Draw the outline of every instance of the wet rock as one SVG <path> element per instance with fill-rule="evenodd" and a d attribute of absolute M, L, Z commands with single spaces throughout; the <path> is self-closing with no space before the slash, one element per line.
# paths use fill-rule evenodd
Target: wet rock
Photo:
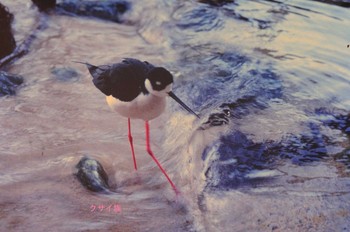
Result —
<path fill-rule="evenodd" d="M 237 188 L 243 185 L 249 185 L 253 184 L 257 181 L 261 182 L 264 179 L 269 179 L 269 177 L 265 178 L 250 178 L 251 174 L 255 172 L 260 172 L 264 170 L 273 170 L 280 159 L 286 159 L 290 160 L 297 165 L 304 165 L 311 162 L 320 161 L 329 157 L 326 147 L 327 143 L 316 125 L 310 123 L 310 132 L 302 135 L 290 135 L 280 142 L 270 142 L 256 143 L 249 139 L 246 135 L 239 131 L 235 131 L 230 134 L 223 136 L 213 145 L 204 150 L 202 156 L 203 160 L 210 163 L 205 173 L 208 179 L 208 187 L 223 189 Z"/>
<path fill-rule="evenodd" d="M 45 11 L 55 8 L 56 2 L 56 0 L 32 0 L 33 3 L 37 6 L 40 11 Z"/>
<path fill-rule="evenodd" d="M 228 3 L 232 3 L 235 1 L 233 0 L 199 0 L 199 2 L 208 4 L 214 6 L 221 6 Z"/>
<path fill-rule="evenodd" d="M 225 189 L 236 188 L 245 185 L 253 184 L 256 180 L 252 178 L 245 178 L 252 172 L 258 170 L 270 169 L 273 168 L 274 155 L 269 152 L 271 152 L 268 148 L 268 144 L 260 143 L 255 143 L 249 139 L 241 131 L 235 131 L 230 134 L 222 137 L 213 145 L 204 150 L 202 155 L 202 159 L 209 163 L 208 169 L 204 171 L 208 181 L 206 186 L 212 188 Z"/>
<path fill-rule="evenodd" d="M 8 10 L 5 6 L 0 3 L 0 54 L 0 59 L 12 53 L 15 48 L 16 48 L 16 44 L 11 28 L 11 24 L 13 20 L 13 16 Z"/>
<path fill-rule="evenodd" d="M 9 95 L 14 95 L 16 92 L 16 88 L 23 83 L 23 77 L 16 75 L 9 74 L 5 72 L 1 71 L 0 72 L 0 96 Z"/>
<path fill-rule="evenodd" d="M 110 193 L 108 182 L 108 176 L 102 166 L 98 161 L 88 157 L 83 157 L 76 166 L 78 170 L 76 174 L 75 174 L 78 179 L 84 187 L 91 191 L 96 192 L 106 193 Z"/>
<path fill-rule="evenodd" d="M 317 115 L 324 124 L 325 125 L 333 129 L 341 130 L 344 133 L 348 135 L 350 134 L 350 114 L 338 113 L 334 112 L 321 108 L 322 109 L 317 109 L 316 112 Z"/>
<path fill-rule="evenodd" d="M 348 8 L 350 8 L 350 4 L 349 0 L 315 0 L 317 1 L 329 4 L 336 5 Z"/>
<path fill-rule="evenodd" d="M 123 0 L 117 0 L 95 1 L 85 1 L 69 0 L 65 0 L 57 4 L 57 8 L 60 9 L 62 13 L 66 13 L 79 15 L 84 16 L 94 17 L 119 23 L 122 22 L 121 15 L 127 11 L 130 7 L 130 3 Z"/>
<path fill-rule="evenodd" d="M 204 130 L 211 127 L 217 126 L 221 126 L 229 123 L 230 111 L 227 111 L 227 110 L 223 112 L 214 113 L 210 114 L 209 118 L 208 119 L 200 128 L 200 129 Z"/>
<path fill-rule="evenodd" d="M 341 171 L 341 172 L 346 173 L 350 176 L 350 147 L 349 147 L 340 153 L 335 155 L 334 160 L 338 162 L 343 164 L 345 168 L 346 169 Z"/>
<path fill-rule="evenodd" d="M 207 180 L 207 187 L 214 189 L 229 189 L 249 185 L 254 185 L 259 182 L 270 179 L 270 177 L 258 178 L 250 178 L 257 172 L 261 172 L 268 170 L 274 170 L 276 165 L 282 160 L 289 160 L 296 165 L 306 165 L 315 162 L 325 161 L 331 159 L 343 165 L 346 169 L 343 173 L 350 173 L 350 147 L 343 149 L 342 144 L 337 144 L 338 135 L 334 138 L 330 135 L 322 133 L 322 129 L 328 126 L 330 130 L 337 130 L 347 135 L 350 125 L 350 116 L 347 114 L 341 114 L 321 109 L 316 111 L 319 122 L 309 123 L 307 130 L 301 134 L 290 134 L 280 141 L 269 141 L 258 143 L 252 141 L 243 133 L 238 130 L 234 131 L 229 134 L 220 137 L 214 144 L 207 147 L 202 154 L 202 158 L 208 164 L 205 173 Z M 228 105 L 232 109 L 238 107 L 244 106 L 244 102 L 248 104 L 253 102 L 254 98 L 245 98 L 247 99 L 238 100 L 234 103 Z M 342 152 L 335 154 L 329 153 L 327 147 L 332 147 L 337 146 Z M 211 126 L 218 126 L 212 122 L 220 123 L 219 114 L 217 114 L 212 118 Z"/>
<path fill-rule="evenodd" d="M 251 111 L 251 108 L 256 108 L 263 109 L 267 107 L 266 104 L 263 104 L 258 102 L 256 97 L 254 96 L 242 96 L 244 97 L 240 98 L 233 102 L 229 103 L 222 103 L 217 111 L 210 114 L 208 120 L 199 128 L 203 130 L 216 126 L 221 126 L 227 124 L 229 124 L 230 119 L 234 118 L 239 119 L 237 118 L 241 118 L 246 115 Z"/>
<path fill-rule="evenodd" d="M 79 73 L 74 69 L 70 67 L 55 67 L 51 69 L 51 73 L 52 73 L 56 80 L 64 82 L 74 82 L 79 80 Z"/>

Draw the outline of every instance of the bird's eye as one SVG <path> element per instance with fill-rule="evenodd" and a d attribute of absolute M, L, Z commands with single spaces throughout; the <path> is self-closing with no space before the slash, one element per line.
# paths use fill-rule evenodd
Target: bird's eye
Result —
<path fill-rule="evenodd" d="M 161 83 L 160 81 L 156 81 L 155 83 L 158 87 L 159 85 L 160 87 Z"/>

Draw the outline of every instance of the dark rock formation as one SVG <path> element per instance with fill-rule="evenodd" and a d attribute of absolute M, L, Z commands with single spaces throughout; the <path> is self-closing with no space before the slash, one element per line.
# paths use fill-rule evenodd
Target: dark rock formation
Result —
<path fill-rule="evenodd" d="M 33 3 L 37 6 L 40 11 L 45 11 L 55 8 L 56 2 L 56 0 L 32 0 Z"/>
<path fill-rule="evenodd" d="M 108 182 L 108 176 L 100 163 L 97 161 L 88 157 L 83 157 L 76 166 L 76 167 L 79 171 L 75 174 L 78 179 L 85 188 L 94 192 L 109 193 L 110 193 Z"/>
<path fill-rule="evenodd" d="M 84 16 L 94 17 L 107 20 L 113 21 L 119 23 L 121 22 L 121 15 L 127 11 L 130 7 L 130 3 L 123 0 L 118 0 L 96 1 L 85 1 L 69 0 L 65 0 L 57 4 L 57 9 L 60 9 L 62 13 L 74 14 Z"/>
<path fill-rule="evenodd" d="M 206 186 L 211 189 L 233 189 L 248 185 L 253 186 L 258 182 L 260 183 L 265 180 L 268 181 L 269 178 L 262 177 L 252 178 L 248 176 L 253 172 L 265 170 L 275 170 L 276 165 L 283 160 L 289 160 L 296 165 L 306 165 L 315 162 L 321 162 L 331 159 L 338 163 L 341 163 L 348 171 L 350 167 L 350 147 L 343 147 L 337 143 L 337 138 L 323 134 L 321 130 L 327 128 L 340 131 L 350 140 L 350 114 L 328 112 L 322 109 L 315 111 L 315 118 L 319 117 L 319 123 L 309 123 L 309 130 L 301 134 L 297 135 L 290 134 L 280 141 L 276 142 L 272 141 L 257 143 L 249 139 L 247 135 L 238 130 L 232 132 L 219 138 L 216 142 L 205 149 L 202 155 L 202 159 L 209 163 L 208 168 L 204 171 L 208 181 Z M 337 154 L 329 153 L 327 149 L 331 146 L 338 146 L 342 151 Z M 216 123 L 209 122 L 208 126 L 217 126 Z M 215 118 L 211 119 L 217 123 L 222 121 Z"/>
<path fill-rule="evenodd" d="M 199 0 L 199 2 L 208 4 L 214 6 L 221 6 L 228 3 L 232 3 L 235 1 L 233 0 Z"/>
<path fill-rule="evenodd" d="M 0 54 L 0 59 L 12 53 L 16 46 L 16 44 L 11 28 L 11 24 L 13 20 L 13 16 L 8 10 L 5 6 L 0 3 Z"/>
<path fill-rule="evenodd" d="M 350 3 L 349 0 L 313 0 L 316 1 L 329 4 L 336 5 L 343 7 L 349 8 L 350 7 Z M 229 3 L 234 3 L 234 0 L 198 0 L 199 2 L 208 4 L 214 6 L 222 6 Z M 272 2 L 276 3 L 278 1 L 272 0 L 264 0 L 268 2 Z"/>
<path fill-rule="evenodd" d="M 0 97 L 6 95 L 13 95 L 17 92 L 15 91 L 18 86 L 23 83 L 23 79 L 21 76 L 13 75 L 7 73 L 2 71 L 0 71 Z"/>
<path fill-rule="evenodd" d="M 329 4 L 336 5 L 343 7 L 350 8 L 350 4 L 349 0 L 315 0 L 313 1 L 317 1 Z"/>

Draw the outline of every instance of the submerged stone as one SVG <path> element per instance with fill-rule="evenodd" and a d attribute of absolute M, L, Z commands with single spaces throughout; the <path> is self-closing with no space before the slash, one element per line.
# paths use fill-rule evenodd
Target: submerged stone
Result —
<path fill-rule="evenodd" d="M 208 4 L 214 6 L 221 6 L 225 4 L 232 3 L 235 1 L 233 0 L 199 0 L 199 2 Z"/>
<path fill-rule="evenodd" d="M 8 10 L 5 6 L 0 3 L 0 54 L 0 59 L 12 53 L 16 47 L 16 43 L 11 29 L 11 24 L 13 20 L 13 16 Z"/>
<path fill-rule="evenodd" d="M 117 0 L 95 1 L 85 1 L 69 0 L 65 0 L 57 4 L 57 8 L 63 10 L 63 13 L 72 13 L 77 15 L 94 17 L 119 23 L 121 22 L 121 15 L 127 11 L 130 7 L 130 3 L 126 1 L 122 0 Z"/>
<path fill-rule="evenodd" d="M 0 96 L 11 95 L 15 95 L 16 91 L 16 88 L 23 83 L 23 77 L 16 75 L 9 74 L 5 72 L 1 71 L 0 72 Z"/>
<path fill-rule="evenodd" d="M 74 69 L 70 67 L 54 67 L 51 69 L 51 73 L 52 73 L 56 80 L 64 82 L 74 82 L 78 80 L 79 79 L 79 75 L 77 71 Z"/>
<path fill-rule="evenodd" d="M 77 170 L 79 171 L 75 174 L 78 179 L 84 187 L 91 191 L 96 192 L 106 193 L 110 193 L 108 182 L 108 176 L 102 166 L 98 161 L 88 157 L 83 157 L 76 166 Z"/>

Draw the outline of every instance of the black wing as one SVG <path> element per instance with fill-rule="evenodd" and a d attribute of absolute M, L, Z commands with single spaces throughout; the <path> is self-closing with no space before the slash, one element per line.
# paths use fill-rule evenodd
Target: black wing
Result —
<path fill-rule="evenodd" d="M 96 87 L 107 96 L 111 95 L 116 98 L 122 101 L 131 101 L 138 96 L 141 92 L 148 93 L 144 85 L 147 74 L 154 66 L 146 62 L 142 62 L 136 59 L 127 58 L 122 61 L 123 62 L 110 65 L 95 66 L 93 65 L 87 64 L 89 71 L 93 78 L 93 82 Z"/>

